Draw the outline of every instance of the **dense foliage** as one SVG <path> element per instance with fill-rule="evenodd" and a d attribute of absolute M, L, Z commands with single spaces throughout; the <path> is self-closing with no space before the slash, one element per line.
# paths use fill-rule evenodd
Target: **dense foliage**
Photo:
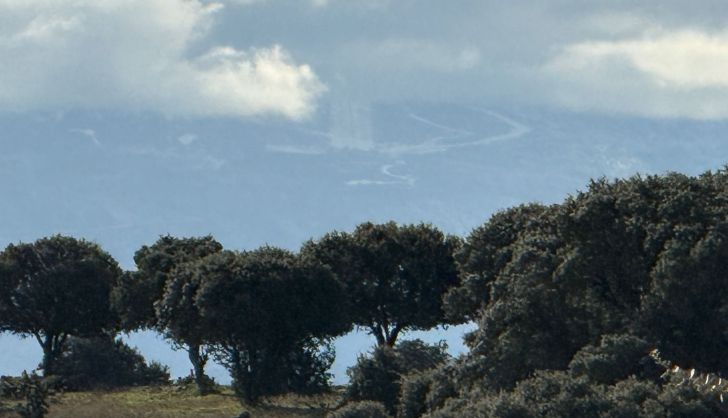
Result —
<path fill-rule="evenodd" d="M 402 379 L 411 374 L 431 369 L 446 363 L 450 359 L 446 352 L 447 346 L 443 343 L 436 345 L 427 345 L 419 339 L 399 342 L 395 347 L 383 346 L 377 346 L 369 356 L 360 356 L 356 365 L 347 370 L 350 380 L 346 395 L 346 401 L 358 401 L 367 400 L 380 402 L 388 412 L 394 414 L 398 405 Z"/>
<path fill-rule="evenodd" d="M 89 390 L 102 388 L 107 389 L 132 386 L 147 385 L 159 385 L 169 383 L 170 377 L 167 367 L 155 362 L 147 363 L 139 352 L 125 344 L 121 340 L 106 336 L 91 338 L 70 338 L 56 365 L 56 375 L 61 378 L 64 388 L 68 390 Z"/>
<path fill-rule="evenodd" d="M 43 349 L 42 367 L 45 375 L 53 374 L 56 360 L 60 355 L 69 336 L 92 336 L 107 332 L 116 327 L 117 319 L 111 308 L 110 299 L 111 292 L 121 274 L 121 270 L 114 259 L 94 243 L 58 235 L 41 239 L 31 244 L 10 244 L 0 255 L 0 329 L 21 335 L 34 336 Z"/>
<path fill-rule="evenodd" d="M 136 272 L 127 272 L 123 277 L 121 283 L 114 291 L 114 300 L 117 310 L 121 313 L 122 323 L 126 329 L 145 327 L 155 329 L 171 340 L 176 348 L 184 349 L 187 353 L 193 368 L 193 373 L 199 392 L 204 395 L 212 390 L 212 380 L 206 376 L 204 370 L 209 357 L 209 348 L 203 343 L 207 327 L 200 319 L 194 304 L 194 295 L 188 284 L 189 271 L 188 264 L 192 264 L 210 255 L 222 251 L 222 245 L 210 236 L 195 238 L 179 238 L 168 236 L 161 236 L 152 246 L 144 246 L 135 253 L 134 259 L 138 269 Z"/>
<path fill-rule="evenodd" d="M 230 372 L 236 392 L 248 402 L 255 402 L 260 396 L 284 392 L 301 385 L 301 376 L 312 375 L 311 384 L 323 382 L 320 375 L 332 361 L 328 354 L 317 349 L 319 342 L 347 332 L 351 327 L 342 311 L 343 292 L 341 287 L 328 270 L 302 260 L 293 253 L 273 247 L 263 247 L 254 251 L 237 253 L 227 251 L 210 256 L 195 265 L 187 281 L 190 287 L 195 289 L 195 304 L 208 331 L 206 339 L 214 348 L 216 357 Z"/>
<path fill-rule="evenodd" d="M 155 328 L 159 326 L 155 310 L 155 305 L 162 297 L 167 283 L 174 275 L 175 269 L 186 263 L 196 261 L 208 255 L 222 251 L 222 245 L 211 236 L 186 238 L 179 238 L 166 235 L 159 238 L 154 244 L 142 246 L 134 255 L 137 271 L 127 273 L 122 282 L 114 291 L 115 301 L 121 313 L 122 322 L 128 330 L 143 327 Z"/>
<path fill-rule="evenodd" d="M 308 393 L 327 388 L 333 356 L 331 339 L 357 326 L 370 330 L 378 346 L 351 369 L 346 404 L 332 416 L 465 417 L 603 417 L 728 416 L 723 396 L 728 397 L 728 358 L 723 356 L 728 337 L 728 170 L 694 177 L 673 174 L 591 182 L 586 190 L 553 205 L 528 204 L 501 211 L 463 240 L 445 235 L 431 225 L 361 224 L 352 233 L 334 232 L 304 244 L 298 254 L 270 246 L 243 252 L 226 251 L 212 238 L 164 238 L 136 253 L 138 271 L 122 273 L 114 260 L 94 244 L 58 235 L 28 244 L 9 245 L 0 255 L 0 330 L 35 336 L 44 348 L 43 370 L 87 379 L 80 386 L 111 385 L 103 379 L 114 370 L 136 370 L 149 381 L 165 377 L 162 368 L 144 369 L 137 354 L 113 338 L 87 340 L 72 338 L 111 335 L 119 329 L 154 328 L 188 352 L 201 386 L 208 355 L 212 355 L 230 371 L 238 397 L 251 403 L 263 396 L 290 391 Z M 442 346 L 429 346 L 419 341 L 396 342 L 402 332 L 473 320 L 478 328 L 465 337 L 470 352 L 456 359 L 448 358 Z"/>
<path fill-rule="evenodd" d="M 432 225 L 400 225 L 391 222 L 384 224 L 362 223 L 352 233 L 338 232 L 329 233 L 319 239 L 306 242 L 301 251 L 303 256 L 329 267 L 344 285 L 349 303 L 349 314 L 354 325 L 367 328 L 376 337 L 378 345 L 394 345 L 400 333 L 409 330 L 420 330 L 429 329 L 447 322 L 442 306 L 442 297 L 445 292 L 459 283 L 457 270 L 453 256 L 460 243 L 458 238 L 445 235 Z"/>
<path fill-rule="evenodd" d="M 684 367 L 710 370 L 722 376 L 728 372 L 728 363 L 722 354 L 728 340 L 726 317 L 728 310 L 728 232 L 727 215 L 728 175 L 725 171 L 692 177 L 676 174 L 592 182 L 588 189 L 555 206 L 527 205 L 495 214 L 488 223 L 474 230 L 457 256 L 464 285 L 450 291 L 445 299 L 449 315 L 477 319 L 478 329 L 466 337 L 472 352 L 456 362 L 429 373 L 436 377 L 422 377 L 404 385 L 420 401 L 404 409 L 408 416 L 725 416 L 727 409 L 721 406 L 716 393 L 704 393 L 694 387 L 674 385 L 659 378 L 662 369 L 647 357 L 651 348 L 659 348 L 667 358 Z M 442 399 L 443 378 L 458 388 Z"/>

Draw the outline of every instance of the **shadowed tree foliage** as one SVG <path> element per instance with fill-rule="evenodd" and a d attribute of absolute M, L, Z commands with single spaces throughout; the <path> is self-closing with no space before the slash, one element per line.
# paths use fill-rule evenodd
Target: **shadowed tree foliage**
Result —
<path fill-rule="evenodd" d="M 156 328 L 158 324 L 155 307 L 155 303 L 161 299 L 164 293 L 166 285 L 176 267 L 185 263 L 198 260 L 208 255 L 222 251 L 222 245 L 210 236 L 186 238 L 178 238 L 167 235 L 161 237 L 151 246 L 143 246 L 133 255 L 138 271 L 126 273 L 121 285 L 114 292 L 115 301 L 119 307 L 123 325 L 130 330 L 141 328 Z"/>
<path fill-rule="evenodd" d="M 255 251 L 236 253 L 228 251 L 212 255 L 195 264 L 190 281 L 196 283 L 195 303 L 203 323 L 210 324 L 207 339 L 214 345 L 217 357 L 230 371 L 235 391 L 245 402 L 254 403 L 262 396 L 283 392 L 300 386 L 300 375 L 310 373 L 314 369 L 323 372 L 322 360 L 327 367 L 333 358 L 324 352 L 322 357 L 314 348 L 317 342 L 347 332 L 351 326 L 342 310 L 341 302 L 343 298 L 342 288 L 328 270 L 319 265 L 305 262 L 290 252 L 272 247 L 263 247 Z"/>
<path fill-rule="evenodd" d="M 728 361 L 723 352 L 728 343 L 728 216 L 728 174 L 725 170 L 696 177 L 672 174 L 607 181 L 592 181 L 587 190 L 552 206 L 527 205 L 501 212 L 472 233 L 457 256 L 463 285 L 450 291 L 445 299 L 449 314 L 457 318 L 476 318 L 479 328 L 466 338 L 472 352 L 440 376 L 458 384 L 459 392 L 450 395 L 453 399 L 425 405 L 419 403 L 405 410 L 440 416 L 689 416 L 725 416 L 714 394 L 706 397 L 690 388 L 671 387 L 657 380 L 642 359 L 646 347 L 657 348 L 682 367 L 705 369 L 724 376 L 728 373 Z M 411 399 L 427 399 L 427 387 L 435 380 L 422 378 L 410 389 Z"/>
<path fill-rule="evenodd" d="M 45 375 L 54 374 L 55 362 L 62 352 L 65 343 L 69 336 L 85 337 L 98 335 L 116 328 L 117 318 L 110 308 L 110 293 L 122 272 L 114 259 L 95 244 L 74 238 L 57 235 L 37 240 L 31 244 L 9 245 L 0 255 L 0 329 L 22 335 L 34 336 L 43 349 L 42 367 Z"/>
<path fill-rule="evenodd" d="M 599 329 L 609 332 L 632 332 L 658 347 L 667 357 L 682 365 L 728 373 L 728 360 L 721 354 L 728 341 L 728 317 L 721 314 L 728 311 L 728 173 L 722 171 L 695 177 L 673 174 L 608 182 L 604 181 L 593 182 L 588 191 L 568 200 L 564 205 L 561 234 L 569 245 L 558 276 L 571 286 L 579 296 L 572 304 L 578 304 L 595 335 Z"/>
<path fill-rule="evenodd" d="M 198 390 L 203 394 L 208 393 L 211 388 L 211 380 L 205 375 L 204 370 L 209 354 L 203 342 L 202 332 L 206 330 L 206 326 L 201 323 L 194 303 L 193 296 L 196 289 L 195 284 L 190 282 L 190 274 L 186 265 L 200 260 L 207 256 L 222 251 L 222 245 L 210 236 L 195 238 L 179 238 L 168 236 L 163 236 L 151 246 L 144 246 L 136 252 L 134 257 L 138 270 L 124 274 L 121 285 L 116 288 L 114 294 L 114 303 L 121 315 L 125 328 L 132 329 L 143 327 L 156 329 L 172 341 L 177 348 L 181 348 L 188 352 Z"/>
<path fill-rule="evenodd" d="M 173 269 L 167 282 L 165 290 L 160 299 L 155 303 L 157 323 L 157 327 L 177 348 L 181 348 L 187 351 L 189 359 L 193 367 L 193 375 L 199 393 L 204 395 L 213 391 L 213 382 L 204 372 L 204 368 L 209 358 L 209 348 L 206 341 L 210 326 L 214 326 L 214 324 L 205 323 L 200 316 L 194 299 L 200 283 L 193 274 L 196 264 L 205 259 L 202 258 L 198 260 L 180 264 Z"/>
<path fill-rule="evenodd" d="M 137 350 L 130 347 L 120 339 L 116 339 L 110 336 L 103 336 L 90 338 L 69 338 L 63 353 L 57 360 L 56 369 L 58 376 L 62 379 L 64 390 L 106 390 L 114 388 L 143 385 L 163 385 L 169 383 L 170 375 L 167 367 L 155 362 L 147 363 L 144 358 Z"/>
<path fill-rule="evenodd" d="M 448 290 L 444 298 L 445 308 L 449 318 L 455 321 L 472 321 L 478 318 L 481 310 L 490 298 L 490 286 L 499 276 L 503 270 L 510 265 L 513 255 L 520 251 L 521 241 L 529 234 L 543 230 L 548 221 L 549 207 L 537 204 L 528 204 L 498 212 L 484 225 L 474 230 L 455 254 L 455 258 L 462 275 L 461 285 Z"/>
<path fill-rule="evenodd" d="M 458 256 L 464 279 L 463 285 L 446 296 L 446 304 L 451 315 L 471 316 L 480 311 L 477 330 L 465 338 L 474 355 L 473 360 L 464 364 L 473 370 L 465 374 L 476 379 L 486 376 L 493 386 L 508 387 L 538 369 L 565 368 L 575 351 L 590 340 L 578 320 L 580 313 L 573 309 L 568 300 L 568 294 L 559 288 L 562 283 L 553 281 L 553 273 L 561 262 L 559 254 L 564 244 L 557 231 L 557 207 L 530 206 L 516 208 L 496 215 L 489 224 L 474 231 Z M 499 230 L 503 249 L 483 244 L 488 236 L 496 235 Z M 474 310 L 475 304 L 458 304 L 457 300 L 476 300 L 481 297 L 481 307 Z"/>
<path fill-rule="evenodd" d="M 396 412 L 400 394 L 401 382 L 404 377 L 410 374 L 432 369 L 447 362 L 450 358 L 446 351 L 448 346 L 443 342 L 436 345 L 429 345 L 420 340 L 400 341 L 395 347 L 383 346 L 377 346 L 369 356 L 359 356 L 357 364 L 347 370 L 350 380 L 345 397 L 348 402 L 366 400 L 380 402 L 384 405 L 388 412 L 392 414 Z"/>
<path fill-rule="evenodd" d="M 339 232 L 330 233 L 319 239 L 305 243 L 302 249 L 303 256 L 312 259 L 330 268 L 344 285 L 348 299 L 350 318 L 355 325 L 366 328 L 376 337 L 379 346 L 393 346 L 401 332 L 409 330 L 425 330 L 447 322 L 442 307 L 442 298 L 447 290 L 459 284 L 458 276 L 453 254 L 460 244 L 459 238 L 445 235 L 433 226 L 425 224 L 400 226 L 393 222 L 383 224 L 364 223 L 358 226 L 353 233 Z"/>

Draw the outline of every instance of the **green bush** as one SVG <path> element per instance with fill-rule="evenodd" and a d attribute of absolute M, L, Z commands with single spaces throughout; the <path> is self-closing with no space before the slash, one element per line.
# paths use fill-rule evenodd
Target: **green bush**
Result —
<path fill-rule="evenodd" d="M 49 409 L 49 405 L 48 398 L 51 394 L 51 390 L 44 380 L 44 379 L 34 373 L 29 375 L 24 371 L 18 382 L 18 391 L 24 402 L 15 406 L 14 410 L 23 418 L 43 418 L 47 413 Z"/>
<path fill-rule="evenodd" d="M 666 380 L 655 381 L 633 375 L 608 384 L 596 382 L 588 373 L 578 375 L 571 371 L 536 371 L 532 377 L 519 381 L 513 389 L 500 391 L 489 387 L 485 383 L 462 389 L 460 393 L 454 394 L 447 401 L 434 405 L 427 401 L 429 394 L 422 394 L 430 389 L 428 385 L 438 380 L 434 371 L 409 377 L 403 386 L 398 417 L 407 418 L 427 417 L 431 418 L 468 417 L 507 418 L 531 418 L 592 417 L 615 418 L 702 417 L 719 417 L 728 418 L 728 405 L 722 403 L 720 396 L 724 389 L 711 389 L 710 385 L 717 384 L 719 378 L 711 374 L 701 374 L 692 370 L 673 368 L 669 373 L 665 373 Z M 629 363 L 624 363 L 622 370 L 628 369 Z M 596 370 L 605 371 L 601 364 Z M 600 380 L 605 374 L 597 373 Z M 642 360 L 637 360 L 635 364 L 642 364 Z"/>
<path fill-rule="evenodd" d="M 329 340 L 311 339 L 289 349 L 287 353 L 274 353 L 263 350 L 253 364 L 257 373 L 251 373 L 251 369 L 245 367 L 247 360 L 239 352 L 232 356 L 225 357 L 218 355 L 217 360 L 230 369 L 232 377 L 232 388 L 240 398 L 248 402 L 256 402 L 258 397 L 276 395 L 286 393 L 292 393 L 308 395 L 326 392 L 330 389 L 330 381 L 332 376 L 329 370 L 335 358 L 335 353 L 333 345 Z M 247 399 L 247 394 L 256 393 L 256 399 Z"/>
<path fill-rule="evenodd" d="M 350 378 L 350 383 L 346 395 L 346 400 L 369 400 L 381 402 L 386 408 L 389 413 L 394 414 L 397 409 L 402 379 L 409 374 L 431 369 L 445 363 L 450 358 L 446 352 L 447 347 L 444 343 L 429 345 L 419 340 L 401 341 L 396 347 L 376 347 L 370 356 L 361 356 L 356 365 L 346 371 Z M 408 397 L 415 396 L 408 392 Z"/>
<path fill-rule="evenodd" d="M 327 340 L 311 339 L 305 345 L 290 353 L 287 358 L 287 365 L 285 368 L 285 379 L 287 383 L 284 389 L 290 391 L 300 394 L 313 394 L 325 392 L 331 388 L 330 383 L 333 376 L 329 371 L 335 359 L 335 349 L 332 342 Z"/>
<path fill-rule="evenodd" d="M 578 376 L 586 376 L 591 381 L 603 384 L 613 384 L 630 376 L 635 375 L 642 377 L 655 379 L 664 371 L 649 355 L 651 347 L 645 340 L 629 335 L 604 335 L 599 346 L 589 345 L 585 346 L 575 354 L 569 365 L 569 371 Z"/>
<path fill-rule="evenodd" d="M 397 416 L 401 418 L 417 418 L 424 414 L 428 409 L 426 402 L 427 395 L 432 383 L 432 374 L 425 372 L 418 372 L 402 377 L 399 403 Z"/>
<path fill-rule="evenodd" d="M 349 403 L 338 409 L 328 414 L 326 418 L 389 418 L 390 416 L 387 412 L 385 406 L 379 402 L 369 401 L 362 401 L 356 402 Z"/>
<path fill-rule="evenodd" d="M 456 396 L 458 392 L 454 377 L 455 372 L 459 365 L 459 361 L 442 364 L 435 368 L 408 374 L 401 379 L 400 397 L 397 416 L 404 418 L 416 418 L 428 411 L 437 409 L 443 406 L 447 400 Z"/>
<path fill-rule="evenodd" d="M 69 390 L 105 389 L 128 386 L 168 384 L 170 379 L 168 368 L 156 362 L 147 363 L 140 353 L 127 345 L 123 341 L 109 337 L 86 338 L 73 338 L 68 341 L 65 349 L 58 361 L 56 371 L 58 376 L 62 378 L 65 386 Z"/>

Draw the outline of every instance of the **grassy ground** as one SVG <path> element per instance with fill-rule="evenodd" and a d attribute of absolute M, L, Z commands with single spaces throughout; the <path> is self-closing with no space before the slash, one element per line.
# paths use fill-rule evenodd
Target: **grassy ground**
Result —
<path fill-rule="evenodd" d="M 66 393 L 54 396 L 51 402 L 48 418 L 144 418 L 148 417 L 169 418 L 185 417 L 214 418 L 234 418 L 247 409 L 254 418 L 324 417 L 326 413 L 341 397 L 336 394 L 332 394 L 309 397 L 301 397 L 288 395 L 265 400 L 259 407 L 243 407 L 230 391 L 224 390 L 220 393 L 202 397 L 195 394 L 193 390 L 180 387 L 170 386 L 168 387 L 151 387 L 133 388 L 110 392 L 90 392 Z M 19 417 L 14 412 L 0 412 L 0 418 Z M 15 403 L 0 401 L 0 405 L 6 408 Z"/>

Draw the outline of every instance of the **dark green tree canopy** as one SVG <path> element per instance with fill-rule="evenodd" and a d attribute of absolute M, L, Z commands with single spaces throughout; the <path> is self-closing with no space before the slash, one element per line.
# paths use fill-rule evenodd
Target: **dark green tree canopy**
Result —
<path fill-rule="evenodd" d="M 114 306 L 120 313 L 124 329 L 135 329 L 141 327 L 154 328 L 172 341 L 176 348 L 181 348 L 187 351 L 193 367 L 194 375 L 199 391 L 204 394 L 209 392 L 211 380 L 205 375 L 204 369 L 209 356 L 201 334 L 208 329 L 200 320 L 193 298 L 197 286 L 190 276 L 191 268 L 186 267 L 210 255 L 222 251 L 222 246 L 212 236 L 184 238 L 168 236 L 161 236 L 152 246 L 144 246 L 136 252 L 134 257 L 138 270 L 134 272 L 126 272 L 114 293 Z"/>
<path fill-rule="evenodd" d="M 303 256 L 330 268 L 345 287 L 351 320 L 355 325 L 367 328 L 377 339 L 379 345 L 394 345 L 400 332 L 408 330 L 424 330 L 447 322 L 442 308 L 442 298 L 447 290 L 460 284 L 453 254 L 461 244 L 458 238 L 445 235 L 433 226 L 425 224 L 399 226 L 393 222 L 384 224 L 365 223 L 358 226 L 353 233 L 339 232 L 329 233 L 320 239 L 305 243 L 301 252 Z"/>
<path fill-rule="evenodd" d="M 329 271 L 315 264 L 301 262 L 295 254 L 275 247 L 263 247 L 257 250 L 237 253 L 226 251 L 207 258 L 196 264 L 194 273 L 200 286 L 196 294 L 196 302 L 204 321 L 217 324 L 212 331 L 216 341 L 244 334 L 248 344 L 263 346 L 275 339 L 296 338 L 307 335 L 320 336 L 335 335 L 349 330 L 341 311 L 342 290 Z"/>
<path fill-rule="evenodd" d="M 211 254 L 222 251 L 222 245 L 211 236 L 184 238 L 178 238 L 167 235 L 161 237 L 151 246 L 144 246 L 135 253 L 134 258 L 138 271 L 125 273 L 121 285 L 114 291 L 114 303 L 121 316 L 124 327 L 129 330 L 141 327 L 156 328 L 157 320 L 154 304 L 162 298 L 167 283 L 176 267 L 185 263 L 197 260 Z"/>
<path fill-rule="evenodd" d="M 445 297 L 449 312 L 454 316 L 478 318 L 480 329 L 468 338 L 474 351 L 488 358 L 481 363 L 493 380 L 508 386 L 537 369 L 564 368 L 573 354 L 586 344 L 597 344 L 603 334 L 633 334 L 660 348 L 667 356 L 679 363 L 724 372 L 728 366 L 718 348 L 728 343 L 724 336 L 728 321 L 717 312 L 727 312 L 728 256 L 726 196 L 728 192 L 728 175 L 723 171 L 695 177 L 672 174 L 612 181 L 594 180 L 587 190 L 549 207 L 534 205 L 521 206 L 497 214 L 470 235 L 457 257 L 464 283 Z"/>
<path fill-rule="evenodd" d="M 202 323 L 209 324 L 207 341 L 215 346 L 219 358 L 231 372 L 237 392 L 247 400 L 253 402 L 260 396 L 287 390 L 289 374 L 298 366 L 291 363 L 316 341 L 343 334 L 351 328 L 342 308 L 343 290 L 330 271 L 317 264 L 304 261 L 291 252 L 272 247 L 263 247 L 258 250 L 238 253 L 226 251 L 209 256 L 194 265 L 194 270 L 189 281 L 198 287 L 194 298 Z"/>
<path fill-rule="evenodd" d="M 168 368 L 156 362 L 148 363 L 136 349 L 129 346 L 120 339 L 109 336 L 88 338 L 69 338 L 62 354 L 58 359 L 56 366 L 57 376 L 62 379 L 64 389 L 72 391 L 87 391 L 145 385 L 163 385 L 169 383 L 170 376 Z"/>
<path fill-rule="evenodd" d="M 493 215 L 487 223 L 475 229 L 455 254 L 462 281 L 460 286 L 449 289 L 444 299 L 447 315 L 454 320 L 476 320 L 481 310 L 491 298 L 491 286 L 501 275 L 506 268 L 512 267 L 513 256 L 522 252 L 524 241 L 530 236 L 539 236 L 544 237 L 553 235 L 554 222 L 549 218 L 554 216 L 554 207 L 550 208 L 539 204 L 528 204 L 501 211 Z"/>
<path fill-rule="evenodd" d="M 359 357 L 356 364 L 347 370 L 350 380 L 344 398 L 347 402 L 367 400 L 381 402 L 391 414 L 395 414 L 401 391 L 402 381 L 406 376 L 421 373 L 444 364 L 451 360 L 446 351 L 448 346 L 443 342 L 431 345 L 419 340 L 400 341 L 395 347 L 383 346 L 376 346 L 369 355 Z"/>
<path fill-rule="evenodd" d="M 492 410 L 499 402 L 511 409 L 517 402 L 525 413 L 517 416 L 540 416 L 537 408 L 557 408 L 557 416 L 580 415 L 597 416 L 602 407 L 632 410 L 627 416 L 665 416 L 666 404 L 677 410 L 704 410 L 701 414 L 673 416 L 719 416 L 713 408 L 721 405 L 714 393 L 703 396 L 696 388 L 665 385 L 653 373 L 645 352 L 655 348 L 681 367 L 709 371 L 726 377 L 728 366 L 723 350 L 728 344 L 728 234 L 728 170 L 693 177 L 677 174 L 592 181 L 587 190 L 566 199 L 562 204 L 545 207 L 533 205 L 519 207 L 497 214 L 485 225 L 473 231 L 458 256 L 464 284 L 447 295 L 446 302 L 455 315 L 477 317 L 478 329 L 466 338 L 472 352 L 460 360 L 450 379 L 460 385 L 460 393 L 448 404 L 462 407 L 458 413 L 447 411 L 440 416 L 468 415 L 467 409 L 474 406 L 482 416 L 502 416 Z M 533 404 L 534 384 L 561 387 L 542 399 Z M 618 392 L 629 397 L 616 405 L 610 404 Z M 565 396 L 562 406 L 550 404 L 557 396 Z M 597 404 L 583 398 L 588 392 L 596 395 Z M 577 405 L 587 400 L 589 413 Z M 662 412 L 642 415 L 648 409 Z"/>
<path fill-rule="evenodd" d="M 43 367 L 46 374 L 53 372 L 53 362 L 61 352 L 65 341 L 70 336 L 84 337 L 97 335 L 117 328 L 117 318 L 110 307 L 110 293 L 121 274 L 118 264 L 112 257 L 95 244 L 74 238 L 57 235 L 47 238 L 42 238 L 31 244 L 9 245 L 0 255 L 0 328 L 17 334 L 34 336 L 42 346 L 44 353 Z"/>

